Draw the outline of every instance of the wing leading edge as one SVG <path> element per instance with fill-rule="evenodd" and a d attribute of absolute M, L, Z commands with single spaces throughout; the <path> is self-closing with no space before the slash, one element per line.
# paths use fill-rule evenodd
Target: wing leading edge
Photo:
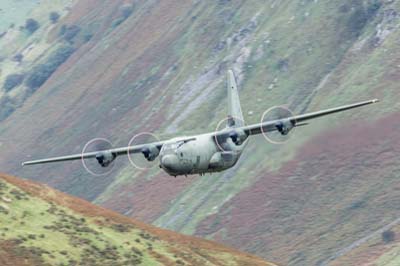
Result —
<path fill-rule="evenodd" d="M 140 153 L 144 151 L 143 149 L 150 147 L 155 147 L 161 149 L 164 142 L 160 141 L 162 142 L 157 142 L 138 145 L 118 148 L 115 149 L 103 150 L 92 152 L 77 154 L 65 156 L 55 157 L 37 160 L 23 162 L 22 164 L 23 166 L 27 165 L 42 164 L 46 163 L 66 161 L 83 159 L 94 158 L 102 153 L 108 153 L 115 157 L 119 155 L 131 154 L 136 153 Z"/>
<path fill-rule="evenodd" d="M 248 135 L 252 135 L 259 134 L 278 130 L 277 125 L 281 123 L 289 123 L 293 126 L 298 126 L 305 125 L 304 121 L 305 122 L 309 120 L 331 114 L 348 110 L 375 103 L 379 102 L 378 98 L 371 100 L 342 106 L 338 107 L 310 113 L 299 115 L 297 115 L 283 119 L 270 121 L 265 122 L 242 127 L 243 131 Z"/>

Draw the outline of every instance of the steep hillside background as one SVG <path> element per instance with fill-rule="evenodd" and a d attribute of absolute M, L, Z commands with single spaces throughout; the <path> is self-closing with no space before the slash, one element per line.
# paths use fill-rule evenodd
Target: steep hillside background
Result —
<path fill-rule="evenodd" d="M 8 110 L 0 124 L 1 170 L 36 180 L 130 216 L 166 228 L 219 241 L 286 265 L 322 265 L 347 254 L 340 251 L 399 218 L 400 195 L 397 180 L 399 170 L 399 93 L 397 87 L 399 76 L 399 3 L 395 1 L 310 1 L 108 1 L 80 0 L 74 2 L 60 1 L 58 7 L 64 12 L 57 23 L 51 24 L 45 16 L 36 16 L 37 20 L 46 18 L 47 26 L 22 39 L 21 34 L 9 35 L 9 30 L 0 40 L 0 46 L 13 49 L 3 54 L 1 79 L 5 81 L 5 73 L 13 73 L 10 63 L 16 52 L 26 53 L 27 47 L 41 47 L 25 66 L 23 61 L 15 71 L 28 72 L 24 82 L 3 95 L 2 111 L 7 102 Z M 156 168 L 146 171 L 139 171 L 131 166 L 127 158 L 119 158 L 111 175 L 98 177 L 88 174 L 79 162 L 21 168 L 20 162 L 28 159 L 71 153 L 79 153 L 87 142 L 96 137 L 106 137 L 116 146 L 125 146 L 135 134 L 145 131 L 153 132 L 163 139 L 173 135 L 191 134 L 213 130 L 226 113 L 225 71 L 233 68 L 240 82 L 242 105 L 247 123 L 259 122 L 264 111 L 275 105 L 286 105 L 296 113 L 321 109 L 372 98 L 380 98 L 381 104 L 311 122 L 310 126 L 297 129 L 287 143 L 279 146 L 268 143 L 262 136 L 253 138 L 237 167 L 224 173 L 201 177 L 171 178 Z M 48 62 L 57 47 L 66 47 L 72 52 L 43 85 L 33 89 L 25 82 L 36 66 Z M 36 13 L 27 11 L 27 17 L 35 17 Z M 42 4 L 33 10 L 47 10 Z"/>
<path fill-rule="evenodd" d="M 271 266 L 275 265 L 254 256 L 233 250 L 212 242 L 182 235 L 166 230 L 147 225 L 103 208 L 95 206 L 83 200 L 72 197 L 43 185 L 0 174 L 0 264 L 6 266 L 31 265 L 211 265 L 262 265 Z"/>

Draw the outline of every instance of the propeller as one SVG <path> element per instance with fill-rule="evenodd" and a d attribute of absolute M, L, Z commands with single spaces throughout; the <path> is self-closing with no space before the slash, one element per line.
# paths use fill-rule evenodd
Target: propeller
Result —
<path fill-rule="evenodd" d="M 152 143 L 161 141 L 155 134 L 148 132 L 143 132 L 133 136 L 130 140 L 128 146 L 132 146 L 144 144 L 149 143 L 148 145 L 142 148 L 141 153 L 134 153 L 130 154 L 128 151 L 128 158 L 131 164 L 136 168 L 142 170 L 150 169 L 158 165 L 153 162 L 158 156 L 160 151 L 157 147 L 149 144 Z"/>
<path fill-rule="evenodd" d="M 240 126 L 244 124 L 244 120 L 236 117 L 229 116 L 219 121 L 215 130 L 215 132 L 220 132 L 222 131 L 227 133 L 225 134 L 220 134 L 214 136 L 216 143 L 220 151 L 225 152 L 239 152 L 239 146 L 243 144 L 243 142 L 248 138 L 244 131 L 234 127 L 236 125 Z"/>
<path fill-rule="evenodd" d="M 262 134 L 266 140 L 273 144 L 282 144 L 286 143 L 290 139 L 293 134 L 293 130 L 295 129 L 296 123 L 289 120 L 288 118 L 294 116 L 294 113 L 288 108 L 284 106 L 273 106 L 264 112 L 261 118 L 261 123 L 269 121 L 277 121 L 275 125 L 276 131 L 262 132 Z"/>
<path fill-rule="evenodd" d="M 92 175 L 96 176 L 100 176 L 107 175 L 112 172 L 114 166 L 114 162 L 116 155 L 106 151 L 112 149 L 113 145 L 108 139 L 102 138 L 94 138 L 86 143 L 82 151 L 82 154 L 92 152 L 98 151 L 94 161 L 93 158 L 83 159 L 82 157 L 82 163 L 86 171 Z"/>

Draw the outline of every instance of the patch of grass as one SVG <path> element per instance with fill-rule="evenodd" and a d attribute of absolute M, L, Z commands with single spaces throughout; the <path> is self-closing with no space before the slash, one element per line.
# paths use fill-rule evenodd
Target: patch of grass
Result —
<path fill-rule="evenodd" d="M 50 201 L 46 201 L 38 197 L 0 179 L 0 230 L 2 241 L 10 240 L 16 243 L 14 250 L 22 254 L 28 253 L 45 263 L 52 265 L 66 264 L 91 265 L 135 265 L 141 263 L 145 265 L 156 265 L 163 262 L 179 260 L 184 264 L 188 264 L 192 260 L 204 262 L 204 256 L 211 256 L 218 260 L 225 261 L 221 258 L 228 255 L 227 253 L 204 250 L 199 253 L 193 253 L 185 246 L 179 247 L 179 242 L 170 243 L 164 240 L 160 240 L 159 236 L 142 229 L 131 223 L 117 223 L 110 218 L 98 216 L 85 216 L 70 209 Z M 48 189 L 38 192 L 37 186 L 34 193 L 40 193 L 41 197 L 45 197 L 49 193 L 54 193 Z M 182 254 L 178 256 L 170 250 L 177 248 Z M 51 195 L 59 199 L 60 195 Z M 234 255 L 229 259 L 234 262 Z"/>

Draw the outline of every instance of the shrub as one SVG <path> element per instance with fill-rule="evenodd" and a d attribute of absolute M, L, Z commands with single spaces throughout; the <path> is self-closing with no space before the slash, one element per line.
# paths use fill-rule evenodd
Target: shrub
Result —
<path fill-rule="evenodd" d="M 381 8 L 382 4 L 379 0 L 374 0 L 376 1 L 371 2 L 368 7 L 367 9 L 367 13 L 368 17 L 372 17 L 375 16 L 379 9 Z"/>
<path fill-rule="evenodd" d="M 53 24 L 57 23 L 60 17 L 60 15 L 56 12 L 54 11 L 49 14 L 49 19 Z"/>
<path fill-rule="evenodd" d="M 47 64 L 41 64 L 33 68 L 31 73 L 28 77 L 25 84 L 31 89 L 34 90 L 34 89 L 39 87 L 44 84 L 44 83 L 51 75 L 55 70 L 54 68 Z"/>
<path fill-rule="evenodd" d="M 123 18 L 118 18 L 114 20 L 111 25 L 112 28 L 115 28 L 124 22 L 125 19 Z"/>
<path fill-rule="evenodd" d="M 351 9 L 351 8 L 348 4 L 344 4 L 339 7 L 339 12 L 342 13 L 346 13 L 350 11 Z"/>
<path fill-rule="evenodd" d="M 357 37 L 360 35 L 363 29 L 367 23 L 368 21 L 367 12 L 366 14 L 365 10 L 361 7 L 355 10 L 350 17 L 349 21 L 348 22 L 348 28 L 352 36 Z"/>
<path fill-rule="evenodd" d="M 366 204 L 367 203 L 363 200 L 359 200 L 354 202 L 350 205 L 349 209 L 352 210 L 356 210 L 362 208 L 364 208 Z"/>
<path fill-rule="evenodd" d="M 72 42 L 73 40 L 80 31 L 82 29 L 78 26 L 76 25 L 72 25 L 68 27 L 67 27 L 66 31 L 64 35 L 64 39 L 69 42 Z"/>
<path fill-rule="evenodd" d="M 279 71 L 286 72 L 288 70 L 289 66 L 289 59 L 285 58 L 286 59 L 281 59 L 277 62 L 276 66 Z"/>
<path fill-rule="evenodd" d="M 131 4 L 124 4 L 126 5 L 122 5 L 119 10 L 120 14 L 119 14 L 118 18 L 117 18 L 112 22 L 111 27 L 114 28 L 118 26 L 124 22 L 133 12 L 133 5 Z"/>
<path fill-rule="evenodd" d="M 4 120 L 5 119 L 15 110 L 16 106 L 12 99 L 7 96 L 3 96 L 5 97 L 0 98 L 0 107 L 1 105 L 0 112 L 0 121 Z"/>
<path fill-rule="evenodd" d="M 74 39 L 81 30 L 81 29 L 79 26 L 75 25 L 65 26 L 67 25 L 62 25 L 59 32 L 59 36 L 62 36 L 65 41 L 72 43 Z"/>
<path fill-rule="evenodd" d="M 83 36 L 83 40 L 85 43 L 88 42 L 92 39 L 93 35 L 92 33 L 85 33 Z"/>
<path fill-rule="evenodd" d="M 59 252 L 60 254 L 64 255 L 68 255 L 68 252 L 65 250 L 63 250 Z"/>
<path fill-rule="evenodd" d="M 66 25 L 62 25 L 60 28 L 58 35 L 61 37 L 62 36 L 65 34 L 67 27 Z"/>
<path fill-rule="evenodd" d="M 353 7 L 353 11 L 348 19 L 347 24 L 347 28 L 351 37 L 356 38 L 360 36 L 367 23 L 373 19 L 380 8 L 381 7 L 381 3 L 377 0 L 372 0 L 374 1 L 369 2 L 368 6 L 365 7 L 361 1 L 355 1 L 355 5 Z"/>
<path fill-rule="evenodd" d="M 126 4 L 122 6 L 121 5 L 120 10 L 121 14 L 124 19 L 128 18 L 133 12 L 133 5 L 131 4 Z"/>
<path fill-rule="evenodd" d="M 46 63 L 41 64 L 34 67 L 27 78 L 25 84 L 32 90 L 36 89 L 45 83 L 50 76 L 54 73 L 56 69 L 70 57 L 75 50 L 72 46 L 66 45 L 59 48 L 49 56 Z"/>
<path fill-rule="evenodd" d="M 387 230 L 382 233 L 382 239 L 384 243 L 389 243 L 394 241 L 395 239 L 395 232 L 394 232 L 390 230 Z"/>
<path fill-rule="evenodd" d="M 13 60 L 20 63 L 21 62 L 22 62 L 24 56 L 20 53 L 18 53 L 11 59 Z"/>
<path fill-rule="evenodd" d="M 11 90 L 17 86 L 18 86 L 23 82 L 24 78 L 24 74 L 11 74 L 7 76 L 3 86 L 4 90 L 7 92 Z"/>
<path fill-rule="evenodd" d="M 25 29 L 31 34 L 35 32 L 40 26 L 40 24 L 35 20 L 31 18 L 30 18 L 26 20 L 25 25 Z"/>

